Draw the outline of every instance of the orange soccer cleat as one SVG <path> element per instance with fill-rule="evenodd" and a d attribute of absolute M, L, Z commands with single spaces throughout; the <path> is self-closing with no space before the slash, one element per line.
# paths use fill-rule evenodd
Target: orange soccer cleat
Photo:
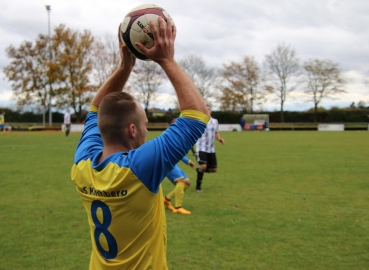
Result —
<path fill-rule="evenodd" d="M 175 208 L 172 210 L 174 214 L 175 213 L 187 215 L 191 214 L 191 212 L 181 207 L 179 208 Z"/>
<path fill-rule="evenodd" d="M 171 205 L 171 201 L 166 198 L 165 196 L 164 199 L 164 203 L 167 209 L 173 211 L 175 208 Z"/>

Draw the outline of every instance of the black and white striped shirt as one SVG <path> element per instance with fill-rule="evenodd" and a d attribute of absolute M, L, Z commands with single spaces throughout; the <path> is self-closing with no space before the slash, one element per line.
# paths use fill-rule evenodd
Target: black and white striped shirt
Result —
<path fill-rule="evenodd" d="M 198 152 L 200 151 L 210 153 L 215 153 L 215 133 L 218 132 L 218 120 L 213 118 L 211 118 L 207 125 L 206 129 L 201 138 L 197 140 L 196 147 L 196 151 Z"/>

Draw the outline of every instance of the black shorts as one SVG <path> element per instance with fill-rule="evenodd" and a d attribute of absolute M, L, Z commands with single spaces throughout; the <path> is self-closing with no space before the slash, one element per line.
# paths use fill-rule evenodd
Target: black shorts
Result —
<path fill-rule="evenodd" d="M 216 154 L 214 153 L 210 153 L 199 151 L 198 153 L 197 160 L 200 165 L 205 164 L 207 164 L 207 168 L 217 168 L 217 161 Z"/>

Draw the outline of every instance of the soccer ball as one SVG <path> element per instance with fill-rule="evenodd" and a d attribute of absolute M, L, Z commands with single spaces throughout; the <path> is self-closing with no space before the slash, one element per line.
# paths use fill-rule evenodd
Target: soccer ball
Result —
<path fill-rule="evenodd" d="M 154 44 L 154 37 L 150 28 L 149 22 L 152 21 L 160 34 L 158 22 L 158 16 L 162 17 L 166 21 L 170 18 L 172 25 L 175 25 L 170 15 L 162 8 L 156 5 L 150 4 L 144 4 L 139 6 L 138 6 L 130 11 L 128 13 L 125 17 L 122 24 L 121 23 L 120 35 L 122 42 L 125 43 L 131 53 L 139 59 L 144 60 L 150 60 L 147 56 L 142 53 L 133 43 L 138 42 L 142 44 L 147 48 L 151 48 Z"/>

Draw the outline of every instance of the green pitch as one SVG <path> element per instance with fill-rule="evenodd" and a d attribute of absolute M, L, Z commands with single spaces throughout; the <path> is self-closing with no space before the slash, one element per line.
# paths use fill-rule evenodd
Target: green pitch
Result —
<path fill-rule="evenodd" d="M 222 132 L 226 145 L 216 144 L 219 167 L 218 174 L 205 174 L 203 184 L 204 194 L 195 193 L 193 184 L 185 193 L 184 207 L 193 213 L 189 216 L 174 215 L 167 210 L 168 236 L 168 269 L 282 269 L 369 269 L 369 199 L 368 164 L 369 132 L 296 132 Z M 90 241 L 85 212 L 79 197 L 70 179 L 70 168 L 73 162 L 73 154 L 80 135 L 73 132 L 67 139 L 61 132 L 38 133 L 30 132 L 19 133 L 0 133 L 0 169 L 1 192 L 0 209 L 0 269 L 88 269 L 90 250 Z M 195 185 L 196 173 L 186 165 L 180 164 Z M 173 186 L 168 180 L 163 180 L 164 193 L 171 190 Z M 150 138 L 157 136 L 160 132 L 149 132 Z M 190 151 L 188 157 L 194 159 Z"/>

